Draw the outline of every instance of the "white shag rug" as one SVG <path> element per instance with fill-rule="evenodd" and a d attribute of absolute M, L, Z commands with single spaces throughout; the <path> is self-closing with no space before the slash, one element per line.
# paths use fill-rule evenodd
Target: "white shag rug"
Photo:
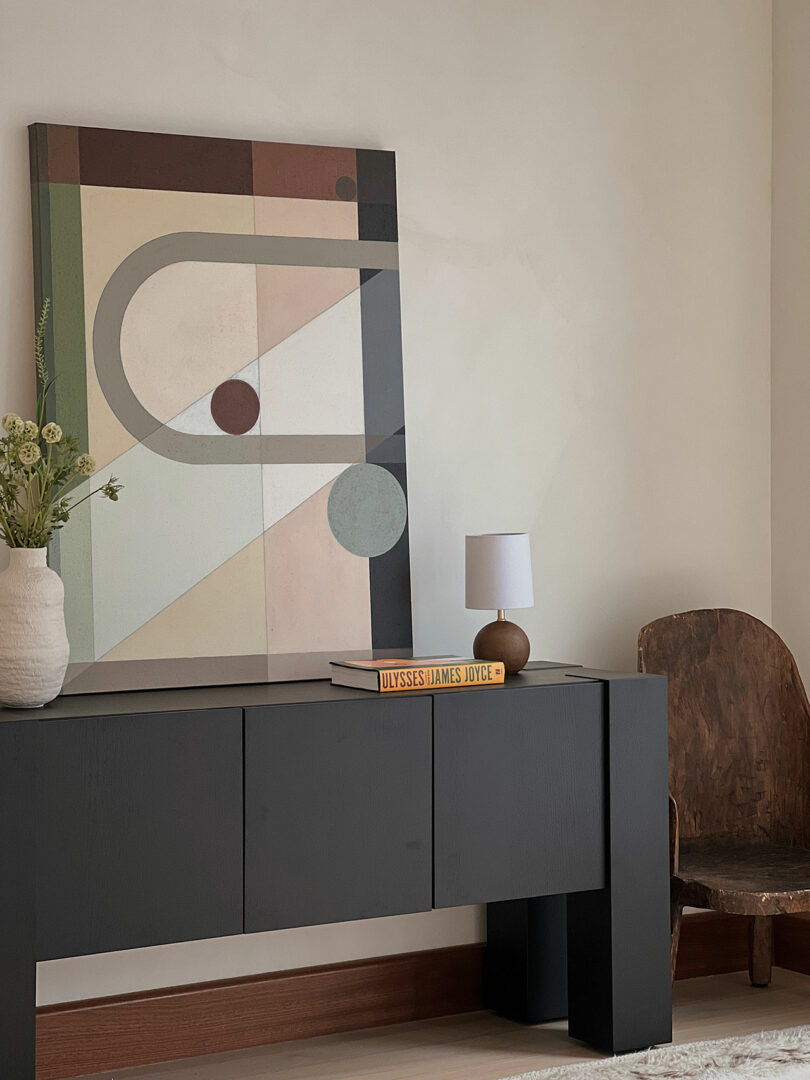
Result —
<path fill-rule="evenodd" d="M 810 1080 L 810 1025 L 782 1030 L 761 1032 L 752 1035 L 663 1047 L 633 1054 L 532 1072 L 504 1080 L 806 1080 Z"/>

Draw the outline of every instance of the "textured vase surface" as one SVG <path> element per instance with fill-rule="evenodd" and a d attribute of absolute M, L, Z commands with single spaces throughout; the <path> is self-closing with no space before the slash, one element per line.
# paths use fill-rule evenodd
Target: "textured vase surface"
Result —
<path fill-rule="evenodd" d="M 61 689 L 69 657 L 69 649 L 64 616 L 64 589 L 60 577 L 47 566 L 46 549 L 12 548 L 10 552 L 10 565 L 0 576 L 0 704 L 17 708 L 38 707 L 54 699 Z"/>

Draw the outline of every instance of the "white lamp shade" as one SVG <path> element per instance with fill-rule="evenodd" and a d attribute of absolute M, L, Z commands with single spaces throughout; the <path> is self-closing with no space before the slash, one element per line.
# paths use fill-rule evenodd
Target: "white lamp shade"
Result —
<path fill-rule="evenodd" d="M 529 534 L 524 533 L 502 533 L 466 536 L 466 608 L 471 609 L 487 609 L 492 610 L 531 607 L 534 603 L 530 542 Z"/>

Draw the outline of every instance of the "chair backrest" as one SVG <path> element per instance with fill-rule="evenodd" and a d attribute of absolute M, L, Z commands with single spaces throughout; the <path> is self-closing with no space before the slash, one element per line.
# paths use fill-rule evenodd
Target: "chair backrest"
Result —
<path fill-rule="evenodd" d="M 744 842 L 765 840 L 804 845 L 810 843 L 810 706 L 793 657 L 776 632 L 747 613 L 728 609 L 692 610 L 648 623 L 639 633 L 638 660 L 641 671 L 669 676 L 669 761 L 670 789 L 678 805 L 681 838 L 710 838 Z"/>

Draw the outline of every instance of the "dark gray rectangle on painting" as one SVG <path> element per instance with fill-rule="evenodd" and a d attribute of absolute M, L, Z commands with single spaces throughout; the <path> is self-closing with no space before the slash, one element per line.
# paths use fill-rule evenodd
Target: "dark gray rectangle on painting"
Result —
<path fill-rule="evenodd" d="M 372 642 L 373 649 L 411 648 L 412 644 L 412 628 L 410 595 L 409 531 L 406 529 L 392 548 L 381 555 L 369 560 Z M 397 478 L 407 498 L 407 480 L 405 464 L 391 464 L 381 466 Z"/>
<path fill-rule="evenodd" d="M 405 463 L 405 436 L 403 430 L 389 437 L 379 445 L 367 450 L 366 457 L 367 462 L 379 464 L 392 463 Z"/>
<path fill-rule="evenodd" d="M 245 930 L 250 932 L 382 916 L 430 909 L 431 898 L 431 697 L 391 698 L 377 696 L 358 701 L 247 709 L 245 725 Z"/>
<path fill-rule="evenodd" d="M 563 686 L 436 695 L 434 699 L 435 907 L 442 907 L 541 896 L 602 887 L 605 879 L 605 814 L 603 692 L 599 684 Z"/>
<path fill-rule="evenodd" d="M 398 480 L 407 498 L 407 475 L 405 461 L 404 409 L 400 323 L 399 276 L 397 271 L 366 271 L 361 271 L 361 305 L 365 428 L 369 435 L 388 436 L 382 444 L 367 451 L 367 461 L 387 469 Z M 412 644 L 412 630 L 410 590 L 409 533 L 408 527 L 390 551 L 369 560 L 372 642 L 373 649 L 409 648 Z"/>
<path fill-rule="evenodd" d="M 402 372 L 402 357 L 400 319 L 399 272 L 394 270 L 382 270 L 362 281 L 360 293 L 361 307 L 365 428 L 367 435 L 390 436 L 398 432 L 405 423 Z"/>

